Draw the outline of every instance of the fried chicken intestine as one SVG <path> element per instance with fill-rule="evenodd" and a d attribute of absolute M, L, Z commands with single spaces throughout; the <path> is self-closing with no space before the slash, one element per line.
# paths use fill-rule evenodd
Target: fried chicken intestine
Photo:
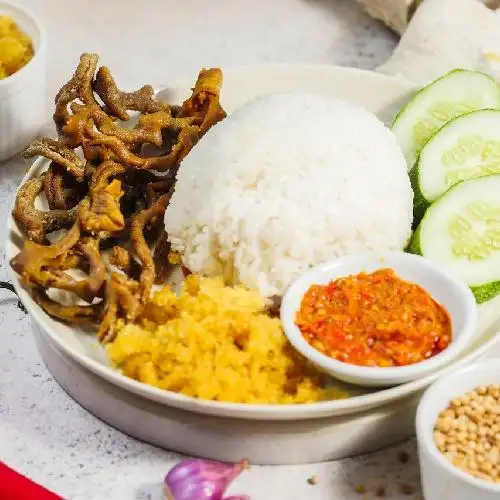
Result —
<path fill-rule="evenodd" d="M 94 54 L 83 54 L 75 73 L 56 95 L 54 118 L 58 139 L 38 138 L 24 151 L 25 158 L 40 156 L 52 160 L 47 171 L 26 181 L 20 188 L 16 198 L 13 216 L 26 238 L 23 248 L 10 262 L 25 286 L 31 289 L 34 300 L 52 317 L 74 324 L 99 323 L 98 338 L 104 342 L 112 339 L 117 320 L 132 320 L 138 317 L 148 299 L 154 283 L 163 283 L 168 273 L 168 236 L 162 228 L 163 217 L 175 185 L 175 174 L 180 162 L 206 132 L 226 115 L 219 101 L 223 73 L 218 69 L 202 70 L 189 98 L 180 107 L 157 100 L 150 85 L 133 92 L 123 92 L 117 86 L 108 68 L 102 67 L 96 72 L 99 57 Z M 75 296 L 75 304 L 67 305 L 57 301 L 51 290 L 62 290 Z M 119 122 L 131 119 L 130 111 L 138 114 L 137 124 L 130 129 Z M 143 149 L 147 145 L 163 149 L 158 156 L 147 155 Z M 44 195 L 50 210 L 39 209 L 39 200 Z M 113 248 L 110 259 L 103 252 L 105 248 Z M 54 232 L 66 230 L 62 236 L 54 237 Z"/>

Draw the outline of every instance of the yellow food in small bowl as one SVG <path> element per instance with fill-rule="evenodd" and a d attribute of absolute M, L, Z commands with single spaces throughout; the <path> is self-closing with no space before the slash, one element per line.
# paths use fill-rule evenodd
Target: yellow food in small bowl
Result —
<path fill-rule="evenodd" d="M 33 44 L 31 38 L 22 31 L 11 17 L 0 14 L 0 80 L 12 75 L 25 66 L 32 58 L 34 54 Z"/>
<path fill-rule="evenodd" d="M 106 347 L 111 362 L 127 376 L 154 386 L 206 400 L 258 404 L 280 404 L 307 403 L 327 399 L 346 398 L 347 394 L 337 389 L 323 387 L 321 374 L 317 371 L 291 347 L 282 329 L 280 319 L 271 317 L 265 310 L 264 301 L 257 292 L 241 287 L 227 287 L 220 278 L 201 278 L 191 274 L 185 281 L 179 297 L 168 287 L 156 293 L 150 301 L 142 317 L 136 324 L 119 324 L 116 339 Z"/>

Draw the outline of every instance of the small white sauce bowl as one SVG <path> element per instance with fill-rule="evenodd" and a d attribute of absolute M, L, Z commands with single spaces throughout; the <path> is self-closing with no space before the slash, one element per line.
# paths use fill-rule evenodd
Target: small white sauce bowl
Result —
<path fill-rule="evenodd" d="M 446 499 L 461 500 L 498 500 L 500 496 L 500 484 L 489 483 L 473 476 L 456 467 L 445 458 L 435 445 L 433 437 L 433 431 L 440 412 L 449 406 L 450 401 L 471 391 L 482 385 L 500 384 L 500 365 L 497 359 L 476 364 L 455 372 L 445 377 L 428 388 L 421 400 L 418 407 L 416 421 L 416 429 L 419 452 L 422 484 L 425 500 L 442 500 Z"/>
<path fill-rule="evenodd" d="M 391 252 L 383 254 L 366 253 L 339 258 L 314 268 L 300 277 L 289 287 L 284 296 L 281 307 L 281 319 L 285 333 L 293 346 L 304 356 L 324 371 L 336 378 L 355 385 L 378 387 L 392 386 L 408 382 L 430 374 L 455 360 L 469 345 L 474 335 L 477 322 L 477 307 L 475 299 L 471 291 L 462 281 L 430 261 L 418 256 L 401 252 Z M 313 284 L 326 284 L 335 279 L 365 272 L 369 273 L 384 268 L 390 268 L 403 280 L 420 285 L 424 289 L 441 305 L 448 311 L 452 325 L 452 340 L 449 346 L 439 354 L 422 362 L 400 367 L 366 367 L 338 361 L 320 352 L 309 344 L 295 323 L 295 319 L 305 293 Z"/>
<path fill-rule="evenodd" d="M 14 74 L 0 81 L 0 161 L 10 158 L 25 148 L 38 133 L 47 120 L 46 107 L 46 68 L 47 46 L 46 35 L 43 27 L 28 10 L 16 3 L 11 3 L 0 1 L 0 15 L 10 16 L 27 35 L 32 39 L 34 48 L 34 56 L 24 67 Z"/>

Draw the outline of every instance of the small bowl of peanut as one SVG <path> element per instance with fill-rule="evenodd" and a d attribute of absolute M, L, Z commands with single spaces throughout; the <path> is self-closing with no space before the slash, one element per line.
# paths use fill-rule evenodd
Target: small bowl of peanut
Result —
<path fill-rule="evenodd" d="M 431 386 L 425 393 L 421 400 L 417 411 L 416 426 L 423 492 L 426 500 L 442 500 L 446 499 L 461 500 L 498 500 L 500 496 L 500 364 L 497 359 L 473 365 L 448 375 Z"/>

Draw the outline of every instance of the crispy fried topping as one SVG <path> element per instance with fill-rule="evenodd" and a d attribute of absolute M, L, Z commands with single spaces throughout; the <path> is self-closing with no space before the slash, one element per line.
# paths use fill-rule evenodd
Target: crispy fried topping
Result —
<path fill-rule="evenodd" d="M 34 288 L 32 294 L 35 301 L 46 313 L 55 318 L 71 324 L 80 324 L 97 323 L 102 313 L 104 303 L 102 301 L 98 303 L 89 305 L 77 305 L 71 306 L 63 305 L 49 297 L 45 291 L 39 288 Z"/>
<path fill-rule="evenodd" d="M 85 168 L 85 162 L 71 149 L 59 142 L 49 138 L 35 139 L 24 151 L 23 154 L 24 158 L 31 158 L 35 156 L 42 156 L 53 161 L 65 169 L 79 181 L 84 180 Z"/>
<path fill-rule="evenodd" d="M 168 106 L 155 100 L 153 89 L 149 84 L 136 91 L 128 93 L 120 91 L 115 82 L 108 67 L 101 67 L 98 71 L 94 83 L 94 89 L 105 105 L 107 113 L 124 121 L 129 119 L 128 111 L 137 111 L 141 113 L 154 113 L 159 111 Z"/>
<path fill-rule="evenodd" d="M 103 343 L 113 338 L 117 322 L 123 320 L 133 321 L 139 316 L 155 282 L 159 284 L 166 279 L 170 265 L 168 258 L 170 245 L 162 223 L 175 183 L 175 175 L 181 161 L 209 128 L 226 116 L 219 101 L 223 73 L 218 69 L 202 70 L 189 98 L 179 106 L 156 100 L 152 86 L 147 85 L 134 92 L 124 92 L 119 89 L 108 68 L 102 67 L 96 72 L 99 57 L 95 54 L 83 54 L 74 74 L 58 93 L 55 99 L 54 119 L 59 140 L 44 138 L 35 140 L 23 153 L 26 158 L 41 156 L 51 160 L 48 170 L 39 177 L 30 179 L 21 186 L 17 194 L 13 215 L 27 238 L 23 248 L 10 262 L 26 287 L 31 288 L 35 301 L 52 317 L 74 324 L 100 323 L 98 337 Z M 75 300 L 75 306 L 58 303 L 57 290 L 68 292 Z M 136 125 L 132 126 L 121 123 L 131 118 L 130 112 L 138 113 Z M 47 236 L 60 230 L 67 230 L 62 236 L 51 235 L 52 244 Z M 103 253 L 106 248 L 112 249 L 109 261 Z M 43 193 L 49 209 L 43 209 Z"/>
<path fill-rule="evenodd" d="M 172 194 L 170 193 L 160 197 L 150 208 L 141 212 L 132 220 L 131 231 L 131 241 L 135 251 L 142 265 L 140 278 L 141 290 L 141 298 L 144 303 L 148 300 L 155 278 L 155 267 L 152 252 L 146 241 L 144 234 L 144 229 L 147 223 L 153 223 L 158 219 L 162 220 Z"/>
<path fill-rule="evenodd" d="M 60 136 L 62 135 L 62 129 L 66 122 L 69 116 L 68 105 L 78 98 L 83 104 L 97 104 L 93 93 L 92 82 L 99 58 L 96 54 L 83 54 L 80 59 L 80 62 L 72 78 L 60 89 L 55 98 L 55 103 L 56 107 L 53 117 L 56 128 Z"/>
<path fill-rule="evenodd" d="M 168 239 L 168 235 L 164 229 L 159 238 L 155 248 L 153 257 L 155 270 L 156 271 L 155 284 L 161 285 L 161 284 L 165 283 L 168 276 L 168 273 L 171 267 L 169 259 L 169 255 L 171 246 Z"/>
<path fill-rule="evenodd" d="M 140 276 L 141 270 L 141 265 L 137 262 L 129 251 L 124 248 L 120 246 L 114 246 L 111 253 L 110 258 L 110 264 L 116 267 L 128 276 L 133 279 L 138 280 Z"/>
<path fill-rule="evenodd" d="M 75 221 L 78 209 L 77 207 L 67 210 L 55 210 L 43 211 L 35 208 L 35 203 L 39 195 L 43 192 L 45 175 L 44 173 L 42 176 L 28 180 L 19 189 L 16 198 L 13 213 L 13 217 L 23 229 L 28 239 L 38 243 L 43 243 L 47 234 L 56 231 L 70 227 Z"/>

